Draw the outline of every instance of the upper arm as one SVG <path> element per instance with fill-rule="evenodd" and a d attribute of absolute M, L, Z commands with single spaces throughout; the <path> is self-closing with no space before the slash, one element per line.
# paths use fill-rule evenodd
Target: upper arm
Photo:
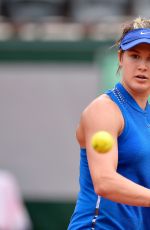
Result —
<path fill-rule="evenodd" d="M 118 136 L 122 129 L 123 123 L 123 119 L 120 111 L 116 104 L 110 100 L 110 99 L 105 96 L 100 98 L 98 98 L 94 101 L 91 104 L 83 113 L 82 116 L 82 123 L 85 141 L 85 145 L 87 152 L 88 163 L 89 165 L 91 175 L 95 189 L 96 191 L 97 189 L 97 185 L 99 188 L 100 181 L 101 179 L 111 175 L 112 173 L 116 171 L 117 166 L 118 162 L 118 149 L 117 140 Z M 91 140 L 92 136 L 95 132 L 103 130 L 104 130 L 108 132 L 112 135 L 114 139 L 114 143 L 113 147 L 108 153 L 102 154 L 98 153 L 93 149 L 91 145 Z"/>

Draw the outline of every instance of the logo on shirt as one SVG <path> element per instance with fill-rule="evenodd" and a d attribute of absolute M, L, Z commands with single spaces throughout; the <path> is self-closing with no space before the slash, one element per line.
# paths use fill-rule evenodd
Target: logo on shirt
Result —
<path fill-rule="evenodd" d="M 150 34 L 150 32 L 142 32 L 139 34 L 143 35 Z"/>

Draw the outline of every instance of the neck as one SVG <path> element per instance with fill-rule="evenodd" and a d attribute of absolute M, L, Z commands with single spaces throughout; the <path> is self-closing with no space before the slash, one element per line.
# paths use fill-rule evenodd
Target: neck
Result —
<path fill-rule="evenodd" d="M 123 82 L 121 82 L 124 87 L 128 92 L 134 99 L 140 107 L 144 110 L 146 107 L 146 106 L 148 99 L 149 94 L 144 92 L 145 93 L 141 92 L 139 92 L 141 93 L 137 92 L 130 88 L 122 81 Z"/>

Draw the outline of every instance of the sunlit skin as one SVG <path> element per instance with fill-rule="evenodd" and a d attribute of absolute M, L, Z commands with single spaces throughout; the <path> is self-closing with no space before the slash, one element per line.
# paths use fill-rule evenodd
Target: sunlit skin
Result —
<path fill-rule="evenodd" d="M 119 60 L 119 64 L 122 70 L 122 79 L 121 81 L 124 86 L 127 90 L 134 98 L 142 109 L 144 109 L 145 108 L 148 97 L 150 94 L 150 44 L 143 44 L 145 43 L 138 45 L 122 53 L 119 52 L 118 55 Z"/>

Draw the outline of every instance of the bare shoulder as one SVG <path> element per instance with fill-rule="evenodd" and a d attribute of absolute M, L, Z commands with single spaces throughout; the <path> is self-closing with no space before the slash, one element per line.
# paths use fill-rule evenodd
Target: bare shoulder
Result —
<path fill-rule="evenodd" d="M 87 111 L 94 110 L 92 109 L 97 109 L 99 110 L 100 108 L 105 109 L 105 108 L 110 109 L 117 109 L 117 105 L 112 101 L 108 95 L 104 94 L 101 95 L 96 98 L 87 106 L 83 112 L 83 113 Z"/>
<path fill-rule="evenodd" d="M 105 124 L 103 125 L 107 125 L 105 123 L 111 124 L 110 123 L 110 122 L 114 122 L 114 124 L 123 125 L 121 124 L 123 121 L 123 117 L 120 110 L 116 104 L 116 103 L 112 101 L 108 95 L 104 94 L 102 94 L 102 95 L 98 97 L 90 103 L 87 107 L 83 112 L 81 116 L 82 117 L 81 121 L 82 121 L 84 125 L 93 125 L 94 120 L 96 123 L 101 122 Z"/>
<path fill-rule="evenodd" d="M 78 128 L 76 133 L 77 135 L 77 139 L 82 147 L 83 146 L 85 145 L 85 136 L 89 134 L 89 135 L 100 130 L 106 130 L 111 133 L 117 136 L 121 133 L 124 126 L 124 122 L 123 117 L 118 106 L 105 94 L 101 94 L 103 95 L 99 96 L 90 103 L 85 109 L 82 113 Z"/>

